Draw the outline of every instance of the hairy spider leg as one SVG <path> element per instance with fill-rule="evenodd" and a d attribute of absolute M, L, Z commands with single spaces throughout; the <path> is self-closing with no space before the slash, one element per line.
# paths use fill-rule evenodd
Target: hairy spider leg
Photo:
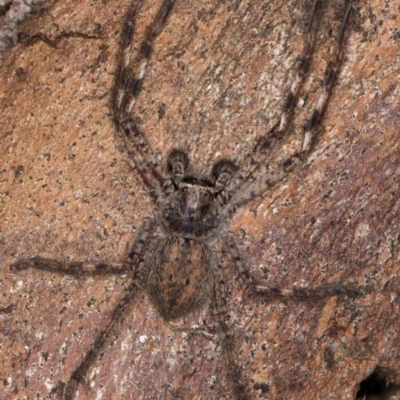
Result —
<path fill-rule="evenodd" d="M 100 262 L 96 263 L 88 262 L 63 262 L 53 259 L 48 259 L 40 257 L 32 257 L 34 258 L 22 259 L 10 265 L 10 270 L 13 272 L 18 272 L 29 268 L 33 268 L 61 274 L 76 275 L 88 275 L 93 276 L 113 274 L 121 274 L 132 271 L 130 263 L 106 263 Z"/>
<path fill-rule="evenodd" d="M 33 268 L 58 273 L 81 276 L 86 275 L 95 276 L 113 274 L 133 273 L 125 295 L 119 302 L 111 314 L 110 321 L 106 327 L 99 333 L 90 349 L 86 354 L 78 367 L 73 371 L 69 380 L 66 384 L 64 391 L 64 400 L 74 400 L 79 383 L 86 384 L 85 376 L 88 370 L 98 357 L 107 341 L 116 330 L 128 307 L 133 300 L 137 292 L 142 289 L 142 285 L 146 273 L 145 262 L 146 252 L 152 247 L 149 243 L 154 232 L 155 226 L 154 222 L 151 218 L 147 218 L 141 225 L 138 230 L 135 240 L 129 252 L 128 258 L 130 262 L 121 264 L 109 263 L 69 262 L 62 262 L 52 259 L 47 259 L 39 257 L 20 260 L 10 266 L 10 268 L 14 273 L 29 268 Z"/>
<path fill-rule="evenodd" d="M 242 374 L 237 357 L 237 354 L 234 335 L 229 327 L 229 318 L 226 301 L 227 297 L 226 285 L 224 277 L 220 258 L 216 252 L 212 252 L 214 259 L 211 264 L 212 266 L 213 284 L 212 288 L 211 303 L 215 313 L 218 318 L 218 329 L 221 340 L 227 371 L 227 377 L 232 386 L 235 397 L 235 400 L 249 400 L 250 398 L 247 393 L 246 386 L 243 379 Z"/>
<path fill-rule="evenodd" d="M 300 92 L 308 75 L 313 55 L 314 55 L 315 39 L 316 33 L 318 29 L 320 18 L 321 0 L 314 0 L 311 10 L 310 16 L 307 25 L 302 53 L 296 62 L 297 66 L 296 73 L 283 105 L 280 120 L 267 134 L 267 137 L 263 137 L 255 147 L 256 152 L 271 154 L 273 149 L 276 149 L 278 144 L 288 132 L 294 118 L 294 109 L 297 103 Z M 248 156 L 239 175 L 235 179 L 239 182 L 234 185 L 239 185 L 251 179 L 260 167 L 261 169 L 265 163 L 256 163 L 252 156 Z"/>
<path fill-rule="evenodd" d="M 63 400 L 74 400 L 79 383 L 87 387 L 86 380 L 86 374 L 101 353 L 105 345 L 109 340 L 112 335 L 116 333 L 120 324 L 134 300 L 137 293 L 142 290 L 142 285 L 145 279 L 146 269 L 146 252 L 151 249 L 149 242 L 155 227 L 152 220 L 148 217 L 141 225 L 139 229 L 133 245 L 130 250 L 129 257 L 131 270 L 133 274 L 127 287 L 126 292 L 112 312 L 107 325 L 97 335 L 92 346 L 83 358 L 80 364 L 72 373 L 69 380 L 65 386 Z"/>
<path fill-rule="evenodd" d="M 354 297 L 363 293 L 359 290 L 342 284 L 331 284 L 323 285 L 312 288 L 305 288 L 283 289 L 277 287 L 256 285 L 250 273 L 248 266 L 241 255 L 239 248 L 232 232 L 228 232 L 222 237 L 223 252 L 229 255 L 230 263 L 234 270 L 240 284 L 245 291 L 260 298 L 264 301 L 269 302 L 276 300 L 283 301 L 293 299 L 304 301 L 312 299 L 319 299 L 337 296 L 345 296 Z M 238 353 L 236 349 L 234 336 L 229 327 L 229 323 L 226 300 L 227 296 L 220 260 L 219 259 L 213 264 L 213 281 L 212 304 L 217 315 L 219 322 L 220 334 L 227 367 L 227 376 L 231 382 L 236 400 L 249 400 L 250 398 L 246 389 L 247 385 L 243 379 L 237 356 Z"/>
<path fill-rule="evenodd" d="M 79 384 L 82 384 L 87 387 L 86 376 L 87 372 L 100 354 L 105 344 L 116 331 L 118 326 L 122 321 L 127 312 L 128 307 L 131 306 L 136 295 L 141 290 L 138 287 L 136 279 L 131 279 L 124 296 L 119 302 L 112 312 L 109 322 L 105 328 L 101 330 L 95 339 L 91 348 L 85 355 L 79 366 L 73 371 L 68 382 L 65 385 L 63 400 L 74 400 L 75 398 L 77 389 Z"/>
<path fill-rule="evenodd" d="M 315 288 L 296 288 L 290 289 L 275 287 L 267 285 L 264 286 L 256 285 L 248 267 L 241 254 L 240 250 L 232 233 L 228 233 L 223 238 L 223 248 L 229 255 L 231 263 L 239 279 L 239 282 L 245 290 L 249 290 L 251 293 L 270 301 L 277 300 L 283 300 L 291 298 L 298 300 L 305 300 L 323 298 L 346 295 L 350 297 L 354 297 L 363 293 L 360 290 L 343 284 L 329 284 L 313 287 Z"/>
<path fill-rule="evenodd" d="M 325 78 L 322 92 L 318 100 L 317 105 L 313 112 L 311 117 L 305 125 L 304 128 L 304 138 L 301 152 L 305 157 L 312 151 L 317 133 L 317 128 L 319 125 L 327 108 L 329 100 L 343 60 L 345 43 L 345 29 L 348 24 L 349 16 L 353 5 L 352 1 L 349 1 L 346 7 L 342 22 L 337 39 L 336 51 L 333 57 L 329 62 L 325 72 Z"/>
<path fill-rule="evenodd" d="M 87 275 L 92 276 L 109 275 L 122 274 L 138 270 L 139 267 L 135 266 L 136 261 L 135 257 L 140 256 L 143 252 L 151 234 L 154 230 L 154 222 L 152 218 L 148 217 L 141 223 L 134 243 L 128 255 L 129 262 L 123 263 L 115 263 L 93 262 L 86 261 L 78 262 L 59 261 L 55 259 L 50 259 L 39 257 L 34 257 L 20 260 L 10 265 L 11 272 L 19 272 L 26 269 L 31 268 L 48 271 L 48 272 L 71 275 Z M 141 275 L 145 271 L 140 271 Z"/>
<path fill-rule="evenodd" d="M 278 165 L 275 169 L 269 170 L 267 164 L 259 161 L 252 156 L 249 157 L 245 168 L 236 175 L 226 189 L 231 192 L 232 198 L 229 206 L 232 213 L 238 208 L 244 206 L 267 191 L 277 183 L 281 181 L 287 174 L 297 168 L 302 162 L 311 152 L 315 143 L 316 133 L 326 110 L 343 58 L 345 43 L 345 33 L 353 3 L 349 1 L 346 6 L 338 36 L 336 51 L 333 59 L 329 63 L 326 70 L 323 91 L 318 99 L 317 104 L 310 118 L 304 127 L 303 132 L 304 137 L 302 147 L 300 151 L 292 155 Z"/>
<path fill-rule="evenodd" d="M 130 117 L 130 113 L 142 87 L 145 71 L 153 50 L 154 42 L 164 27 L 177 0 L 164 0 L 156 15 L 152 24 L 147 28 L 138 53 L 131 64 L 130 60 L 131 50 L 134 33 L 136 18 L 143 1 L 131 2 L 121 31 L 120 50 L 117 69 L 115 75 L 115 81 L 112 99 L 113 119 L 119 136 L 123 141 L 128 150 L 128 156 L 132 167 L 138 171 L 143 183 L 156 203 L 163 199 L 160 189 L 173 184 L 165 169 L 151 149 L 147 141 L 137 127 L 135 122 Z"/>
<path fill-rule="evenodd" d="M 320 19 L 320 0 L 314 0 L 309 21 L 308 23 L 304 45 L 302 54 L 299 59 L 296 74 L 285 100 L 282 110 L 282 114 L 277 131 L 273 136 L 279 139 L 283 135 L 285 134 L 292 123 L 294 116 L 293 111 L 297 103 L 299 95 L 308 74 L 314 52 L 316 31 L 317 32 Z"/>

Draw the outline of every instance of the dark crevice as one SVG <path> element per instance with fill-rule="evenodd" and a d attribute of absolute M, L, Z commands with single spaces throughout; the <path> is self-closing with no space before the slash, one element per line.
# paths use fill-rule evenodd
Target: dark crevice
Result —
<path fill-rule="evenodd" d="M 392 398 L 395 394 L 400 394 L 400 384 L 393 383 L 397 375 L 394 371 L 384 368 L 378 366 L 369 376 L 360 383 L 360 386 L 355 399 L 358 400 L 388 400 Z"/>

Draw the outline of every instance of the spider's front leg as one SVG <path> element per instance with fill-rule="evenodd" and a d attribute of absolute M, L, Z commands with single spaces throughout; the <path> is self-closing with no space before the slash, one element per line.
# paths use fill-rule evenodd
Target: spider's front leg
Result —
<path fill-rule="evenodd" d="M 113 119 L 118 137 L 122 139 L 130 164 L 135 170 L 143 185 L 157 204 L 164 201 L 164 193 L 172 184 L 169 175 L 150 146 L 143 134 L 139 130 L 134 120 L 130 115 L 133 107 L 142 89 L 146 68 L 153 52 L 155 41 L 165 26 L 177 0 L 163 0 L 152 22 L 147 28 L 142 42 L 136 55 L 131 62 L 132 44 L 135 32 L 136 20 L 144 0 L 130 2 L 121 31 L 119 50 L 111 103 Z"/>
<path fill-rule="evenodd" d="M 283 108 L 281 120 L 277 129 L 272 133 L 261 139 L 261 144 L 257 145 L 254 154 L 248 156 L 243 167 L 230 182 L 227 189 L 231 194 L 231 208 L 236 209 L 244 206 L 265 193 L 286 177 L 288 173 L 292 172 L 299 168 L 313 151 L 318 137 L 319 130 L 336 82 L 344 56 L 346 31 L 349 27 L 349 21 L 353 5 L 352 0 L 345 0 L 342 22 L 337 37 L 335 51 L 327 66 L 322 91 L 311 115 L 303 128 L 303 143 L 301 149 L 293 154 L 289 154 L 284 161 L 279 163 L 276 167 L 270 168 L 269 161 L 278 153 L 281 140 L 290 133 L 290 126 L 293 121 L 295 106 L 307 74 L 313 53 L 314 41 L 318 25 L 320 0 L 314 0 L 311 15 L 308 25 L 305 46 L 300 61 L 295 79 L 288 94 Z"/>

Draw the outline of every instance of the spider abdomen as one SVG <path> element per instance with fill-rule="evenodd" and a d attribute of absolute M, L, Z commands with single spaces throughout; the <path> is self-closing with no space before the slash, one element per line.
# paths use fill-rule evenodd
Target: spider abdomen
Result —
<path fill-rule="evenodd" d="M 150 296 L 155 307 L 165 320 L 168 320 L 180 317 L 189 313 L 194 309 L 199 307 L 208 296 L 210 289 L 212 279 L 210 279 L 210 247 L 200 241 L 184 238 L 174 237 L 160 240 L 154 253 L 150 261 L 150 268 L 147 289 Z"/>

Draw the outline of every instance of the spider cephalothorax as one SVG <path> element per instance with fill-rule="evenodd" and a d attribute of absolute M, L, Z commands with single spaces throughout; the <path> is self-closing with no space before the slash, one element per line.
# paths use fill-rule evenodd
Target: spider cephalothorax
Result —
<path fill-rule="evenodd" d="M 208 235 L 213 235 L 213 232 L 220 226 L 219 206 L 218 202 L 215 198 L 213 191 L 213 187 L 198 178 L 188 177 L 181 180 L 178 190 L 171 194 L 161 212 L 161 216 L 166 221 L 165 228 L 169 230 L 171 234 L 188 238 L 198 239 Z"/>
<path fill-rule="evenodd" d="M 171 194 L 167 197 L 160 212 L 160 222 L 167 234 L 184 238 L 200 240 L 204 243 L 209 243 L 213 242 L 220 232 L 221 224 L 221 199 L 220 194 L 235 172 L 236 168 L 233 163 L 227 160 L 222 160 L 214 165 L 211 178 L 200 178 L 193 175 L 185 175 L 189 163 L 186 154 L 179 150 L 174 150 L 170 155 L 168 159 L 168 168 L 172 176 L 174 184 L 174 189 Z"/>

